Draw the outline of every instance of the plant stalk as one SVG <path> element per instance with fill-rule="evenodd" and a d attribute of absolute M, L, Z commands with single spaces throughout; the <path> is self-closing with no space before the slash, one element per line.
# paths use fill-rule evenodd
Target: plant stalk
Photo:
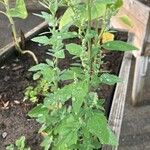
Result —
<path fill-rule="evenodd" d="M 89 91 L 90 89 L 90 82 L 93 70 L 92 54 L 92 43 L 91 39 L 92 38 L 88 39 L 88 50 L 89 64 L 89 68 L 90 66 L 89 71 L 90 76 L 89 83 Z M 91 31 L 91 19 L 92 21 L 91 16 L 91 0 L 87 0 L 88 15 L 88 33 L 92 32 Z"/>
<path fill-rule="evenodd" d="M 9 14 L 5 13 L 2 14 L 6 15 L 9 20 L 9 23 L 10 21 L 12 31 L 14 43 L 15 43 L 15 47 L 18 52 L 22 54 L 27 54 L 31 55 L 36 64 L 38 64 L 38 62 L 37 58 L 33 52 L 29 50 L 27 50 L 23 51 L 20 46 L 17 36 L 17 34 L 15 24 L 13 19 Z M 7 0 L 5 2 L 6 12 L 10 11 L 9 10 L 9 4 Z"/>

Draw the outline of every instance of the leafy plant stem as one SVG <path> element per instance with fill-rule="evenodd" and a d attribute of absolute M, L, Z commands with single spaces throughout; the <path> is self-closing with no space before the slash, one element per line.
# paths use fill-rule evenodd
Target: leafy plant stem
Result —
<path fill-rule="evenodd" d="M 55 90 L 59 89 L 58 88 L 58 79 L 57 79 L 59 75 L 58 74 L 58 58 L 56 58 L 55 61 L 55 65 L 56 71 L 55 69 L 56 79 L 54 84 L 55 86 Z"/>
<path fill-rule="evenodd" d="M 107 11 L 107 7 L 105 13 L 106 14 L 104 14 L 102 22 L 102 28 L 100 33 L 98 39 L 102 39 L 101 38 L 103 34 L 106 29 L 106 21 Z M 98 43 L 100 43 L 100 40 L 98 40 Z"/>

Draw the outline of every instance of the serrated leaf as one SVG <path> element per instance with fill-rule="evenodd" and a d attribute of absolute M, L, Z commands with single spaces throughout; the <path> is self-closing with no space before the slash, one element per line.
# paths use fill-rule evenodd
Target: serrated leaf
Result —
<path fill-rule="evenodd" d="M 139 49 L 134 46 L 126 42 L 115 40 L 117 41 L 110 41 L 103 44 L 102 45 L 103 48 L 108 50 L 115 51 L 130 51 L 137 50 Z"/>
<path fill-rule="evenodd" d="M 104 73 L 100 76 L 100 82 L 104 84 L 113 85 L 117 83 L 123 81 L 117 76 L 112 74 Z"/>
<path fill-rule="evenodd" d="M 56 25 L 56 21 L 54 17 L 50 14 L 46 12 L 41 11 L 41 14 L 35 14 L 34 12 L 34 15 L 42 18 L 46 20 L 45 21 L 50 25 L 48 26 L 55 26 Z"/>
<path fill-rule="evenodd" d="M 26 6 L 24 0 L 16 0 L 16 3 L 15 8 L 8 9 L 10 10 L 7 12 L 11 17 L 16 17 L 24 19 L 27 18 L 28 14 L 26 8 Z"/>
<path fill-rule="evenodd" d="M 32 38 L 31 41 L 41 44 L 45 45 L 49 45 L 50 43 L 50 39 L 46 36 L 40 36 L 38 37 Z"/>
<path fill-rule="evenodd" d="M 134 26 L 132 20 L 128 17 L 130 16 L 125 15 L 118 18 L 126 25 L 130 27 L 133 27 Z"/>
<path fill-rule="evenodd" d="M 81 54 L 83 49 L 82 49 L 81 45 L 76 44 L 72 43 L 67 45 L 66 44 L 66 48 L 69 52 L 69 53 L 78 57 L 80 57 Z"/>
<path fill-rule="evenodd" d="M 99 113 L 95 112 L 91 117 L 90 116 L 87 123 L 87 127 L 89 131 L 90 132 L 94 135 L 97 136 L 102 144 L 112 145 L 117 146 L 118 144 L 118 142 L 115 136 L 108 126 L 106 117 L 101 113 Z"/>
<path fill-rule="evenodd" d="M 60 50 L 56 52 L 52 55 L 57 58 L 63 58 L 61 59 L 65 58 L 64 50 Z"/>

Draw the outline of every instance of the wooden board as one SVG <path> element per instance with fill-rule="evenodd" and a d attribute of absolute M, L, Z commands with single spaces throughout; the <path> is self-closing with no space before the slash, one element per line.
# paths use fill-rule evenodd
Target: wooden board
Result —
<path fill-rule="evenodd" d="M 47 26 L 47 22 L 43 21 L 45 22 L 43 22 L 37 26 L 35 27 L 31 30 L 25 34 L 25 38 L 28 39 L 32 37 L 36 34 L 40 32 L 41 30 L 42 29 Z M 15 46 L 14 43 L 15 42 L 12 42 L 10 43 L 4 47 L 0 49 L 0 59 L 4 59 L 5 56 L 6 58 L 5 54 L 6 54 L 13 50 Z M 20 42 L 20 39 L 19 40 Z"/>
<path fill-rule="evenodd" d="M 132 55 L 130 52 L 126 52 L 124 55 L 124 56 L 121 67 L 119 75 L 120 78 L 123 79 L 123 82 L 117 84 L 115 92 L 111 109 L 110 113 L 109 120 L 108 122 L 110 127 L 117 137 L 118 141 L 120 136 L 121 128 L 123 117 L 124 110 L 126 98 L 128 84 L 130 69 L 131 65 Z M 107 146 L 105 146 L 101 149 L 104 150 L 117 150 L 117 147 Z M 132 43 L 133 39 L 133 35 L 130 34 L 129 37 L 128 42 Z"/>
<path fill-rule="evenodd" d="M 124 6 L 122 8 L 114 18 L 113 16 L 111 23 L 114 28 L 117 28 L 127 30 L 127 31 L 135 34 L 135 38 L 133 42 L 133 46 L 134 45 L 139 48 L 139 51 L 135 53 L 135 52 L 133 53 L 135 57 L 139 56 L 141 55 L 143 50 L 144 50 L 145 44 L 148 38 L 148 36 L 150 33 L 150 14 L 150 8 L 144 5 L 138 1 L 136 0 L 124 0 Z M 124 15 L 128 15 L 131 19 L 133 23 L 134 26 L 132 28 L 125 25 L 120 21 L 119 17 Z"/>

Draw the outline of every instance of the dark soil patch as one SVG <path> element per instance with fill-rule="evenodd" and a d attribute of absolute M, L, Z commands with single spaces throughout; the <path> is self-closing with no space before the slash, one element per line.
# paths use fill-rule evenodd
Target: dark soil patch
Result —
<path fill-rule="evenodd" d="M 28 72 L 28 70 L 34 63 L 32 59 L 28 56 L 17 56 L 14 54 L 9 57 L 1 64 L 0 69 L 0 125 L 0 150 L 4 150 L 7 145 L 13 142 L 22 135 L 26 135 L 27 143 L 31 148 L 33 150 L 41 150 L 40 146 L 41 138 L 37 133 L 40 126 L 36 121 L 27 117 L 27 113 L 32 107 L 31 103 L 23 102 L 25 88 L 31 85 L 35 84 L 32 79 L 32 73 Z M 104 59 L 105 64 L 107 62 L 105 68 L 113 73 L 119 74 L 118 73 L 121 62 L 123 54 L 116 52 L 109 52 Z M 49 57 L 46 53 L 48 47 L 40 47 L 36 44 L 30 41 L 26 43 L 28 49 L 32 49 L 35 54 L 40 62 L 44 62 L 45 58 Z M 106 99 L 108 99 L 113 90 L 113 87 L 107 86 L 103 86 L 103 88 L 98 91 L 100 95 Z M 70 56 L 66 54 L 66 58 L 60 63 L 60 68 L 68 68 L 72 60 Z M 127 33 L 117 33 L 116 36 L 117 39 L 126 40 L 127 36 Z M 7 135 L 4 139 L 2 136 L 5 131 Z"/>
<path fill-rule="evenodd" d="M 150 8 L 150 0 L 138 0 L 147 6 L 149 6 Z"/>

